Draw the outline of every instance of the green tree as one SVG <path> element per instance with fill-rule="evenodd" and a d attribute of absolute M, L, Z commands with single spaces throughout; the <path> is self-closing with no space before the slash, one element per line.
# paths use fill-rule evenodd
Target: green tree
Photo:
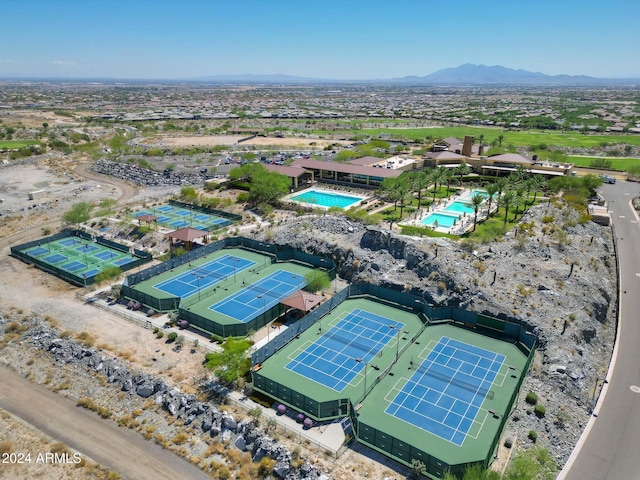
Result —
<path fill-rule="evenodd" d="M 516 198 L 515 192 L 511 191 L 507 191 L 498 199 L 499 205 L 505 208 L 505 213 L 503 225 L 504 226 L 506 225 L 507 221 L 508 212 L 511 205 L 515 202 Z"/>
<path fill-rule="evenodd" d="M 556 461 L 551 455 L 547 449 L 537 446 L 526 450 L 519 452 L 512 460 L 503 476 L 503 480 L 554 480 L 558 473 L 558 466 Z"/>
<path fill-rule="evenodd" d="M 461 162 L 454 170 L 455 174 L 459 176 L 459 183 L 461 186 L 463 177 L 471 172 L 471 168 L 464 162 Z"/>
<path fill-rule="evenodd" d="M 306 290 L 314 293 L 318 291 L 323 290 L 329 287 L 331 283 L 331 280 L 326 272 L 319 270 L 312 270 L 305 275 L 306 285 Z"/>
<path fill-rule="evenodd" d="M 189 186 L 185 186 L 181 187 L 180 194 L 180 199 L 188 203 L 194 203 L 198 200 L 198 195 L 194 187 L 187 185 Z"/>
<path fill-rule="evenodd" d="M 474 209 L 474 220 L 473 231 L 477 230 L 476 229 L 477 219 L 478 210 L 484 200 L 483 196 L 479 194 L 474 194 L 471 198 L 471 203 Z"/>
<path fill-rule="evenodd" d="M 494 184 L 498 187 L 498 197 L 500 197 L 506 188 L 509 182 L 508 181 L 505 177 L 500 177 L 495 180 Z"/>
<path fill-rule="evenodd" d="M 93 206 L 86 202 L 81 202 L 72 205 L 71 209 L 63 214 L 62 219 L 65 222 L 76 226 L 89 220 L 90 216 L 90 212 Z"/>
<path fill-rule="evenodd" d="M 264 203 L 274 205 L 283 195 L 287 193 L 291 184 L 291 180 L 287 176 L 279 174 L 275 172 L 266 171 L 260 164 L 252 164 L 262 167 L 262 170 L 253 176 L 249 192 L 249 201 L 257 205 Z"/>
<path fill-rule="evenodd" d="M 435 168 L 432 173 L 431 178 L 432 181 L 434 185 L 433 188 L 433 203 L 435 203 L 436 194 L 438 190 L 438 187 L 444 179 L 445 175 L 446 175 L 444 169 L 442 168 Z"/>
<path fill-rule="evenodd" d="M 421 460 L 417 459 L 412 459 L 411 462 L 412 477 L 417 479 L 422 473 L 425 469 L 425 465 Z"/>
<path fill-rule="evenodd" d="M 492 183 L 485 186 L 485 189 L 489 196 L 488 201 L 488 208 L 489 216 L 491 213 L 491 208 L 494 197 L 498 192 L 498 186 L 496 183 Z"/>
<path fill-rule="evenodd" d="M 601 177 L 591 174 L 580 177 L 580 179 L 584 188 L 588 189 L 591 195 L 595 194 L 596 189 L 603 184 L 603 180 Z"/>
<path fill-rule="evenodd" d="M 249 339 L 236 339 L 229 336 L 222 346 L 222 352 L 212 352 L 205 355 L 205 367 L 215 373 L 219 379 L 229 384 L 246 375 L 250 369 L 251 365 L 251 359 L 246 356 L 252 343 Z"/>
<path fill-rule="evenodd" d="M 501 148 L 502 144 L 502 143 L 504 139 L 504 135 L 500 134 L 500 136 L 499 134 L 497 138 L 498 140 L 498 144 Z"/>

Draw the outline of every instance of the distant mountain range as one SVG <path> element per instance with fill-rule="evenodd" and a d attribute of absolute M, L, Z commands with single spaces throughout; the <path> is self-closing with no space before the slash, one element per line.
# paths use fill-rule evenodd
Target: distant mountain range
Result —
<path fill-rule="evenodd" d="M 465 64 L 457 67 L 442 69 L 425 76 L 409 76 L 384 80 L 357 80 L 349 81 L 302 77 L 287 75 L 222 75 L 194 78 L 189 80 L 217 83 L 319 84 L 336 83 L 411 85 L 454 85 L 458 86 L 467 85 L 543 85 L 574 86 L 605 85 L 627 85 L 640 83 L 640 79 L 607 79 L 578 75 L 548 75 L 538 72 L 532 72 L 520 69 L 513 69 L 501 66 L 490 66 L 470 64 Z"/>
<path fill-rule="evenodd" d="M 532 72 L 520 69 L 513 69 L 501 66 L 490 66 L 471 64 L 465 64 L 457 67 L 442 69 L 425 76 L 408 76 L 399 78 L 385 79 L 340 80 L 332 79 L 313 78 L 279 74 L 228 74 L 169 80 L 155 79 L 68 79 L 8 75 L 3 78 L 15 80 L 86 81 L 97 81 L 107 83 L 136 83 L 143 82 L 172 83 L 191 82 L 221 84 L 271 84 L 294 85 L 329 84 L 358 84 L 420 86 L 474 86 L 500 85 L 507 86 L 571 86 L 640 85 L 640 79 L 613 79 L 599 78 L 581 75 L 548 75 L 538 72 Z"/>
<path fill-rule="evenodd" d="M 538 72 L 532 72 L 520 69 L 513 69 L 500 66 L 490 66 L 470 64 L 465 64 L 454 68 L 446 68 L 422 77 L 412 76 L 391 79 L 391 82 L 396 83 L 420 85 L 548 85 L 598 85 L 614 83 L 628 83 L 630 79 L 605 79 L 579 75 L 548 75 Z"/>

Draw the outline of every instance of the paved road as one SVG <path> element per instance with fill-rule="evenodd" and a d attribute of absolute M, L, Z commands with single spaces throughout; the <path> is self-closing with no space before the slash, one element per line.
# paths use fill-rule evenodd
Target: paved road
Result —
<path fill-rule="evenodd" d="M 579 445 L 558 478 L 569 480 L 627 480 L 640 479 L 640 453 L 637 448 L 640 443 L 640 390 L 632 387 L 640 387 L 640 322 L 638 316 L 640 309 L 640 226 L 630 206 L 631 198 L 640 195 L 640 184 L 621 181 L 612 185 L 604 185 L 600 192 L 609 202 L 609 207 L 614 225 L 620 265 L 620 317 L 617 343 L 612 366 L 608 375 L 608 381 L 584 436 L 584 443 Z"/>
<path fill-rule="evenodd" d="M 112 420 L 103 420 L 95 413 L 76 406 L 74 402 L 28 381 L 4 366 L 0 366 L 0 407 L 10 412 L 56 440 L 60 441 L 108 468 L 118 471 L 123 478 L 141 480 L 209 479 L 206 474 L 190 463 L 150 441 L 145 440 L 140 434 L 131 430 L 118 427 Z M 40 452 L 31 452 L 33 458 Z"/>

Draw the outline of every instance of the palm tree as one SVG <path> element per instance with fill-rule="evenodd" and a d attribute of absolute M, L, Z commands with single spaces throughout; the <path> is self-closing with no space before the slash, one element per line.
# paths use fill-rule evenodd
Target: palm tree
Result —
<path fill-rule="evenodd" d="M 464 162 L 460 164 L 454 169 L 456 174 L 459 176 L 459 183 L 461 186 L 463 176 L 467 175 L 471 170 L 469 166 Z"/>
<path fill-rule="evenodd" d="M 480 134 L 478 138 L 480 147 L 484 146 L 483 145 L 484 138 L 485 136 L 484 134 Z"/>
<path fill-rule="evenodd" d="M 499 146 L 501 146 L 504 139 L 504 135 L 500 134 L 499 136 L 498 134 L 498 138 L 497 136 Z"/>
<path fill-rule="evenodd" d="M 509 207 L 514 203 L 516 195 L 513 191 L 506 192 L 498 199 L 499 205 L 505 207 L 505 213 L 503 225 L 506 226 Z"/>
<path fill-rule="evenodd" d="M 430 177 L 434 185 L 433 188 L 434 188 L 433 193 L 433 203 L 435 203 L 436 194 L 438 190 L 438 186 L 442 181 L 444 177 L 444 170 L 441 168 L 435 168 L 432 173 Z"/>
<path fill-rule="evenodd" d="M 473 231 L 475 231 L 477 222 L 477 218 L 478 210 L 480 206 L 484 201 L 484 197 L 482 195 L 475 193 L 471 198 L 471 204 L 473 205 L 474 209 L 474 220 Z"/>
<path fill-rule="evenodd" d="M 412 181 L 414 192 L 416 192 L 418 197 L 418 208 L 422 207 L 421 206 L 421 202 L 422 192 L 431 181 L 430 176 L 430 172 L 426 170 L 422 170 L 413 175 L 412 176 Z"/>
<path fill-rule="evenodd" d="M 396 189 L 398 196 L 398 200 L 400 203 L 400 219 L 402 219 L 403 211 L 406 206 L 406 202 L 410 199 L 411 195 L 411 187 L 412 189 L 411 183 L 407 181 L 403 181 L 402 179 L 398 179 Z"/>
<path fill-rule="evenodd" d="M 488 208 L 489 216 L 491 213 L 491 207 L 493 199 L 493 198 L 498 192 L 498 186 L 496 183 L 492 183 L 485 186 L 485 189 L 489 196 L 488 201 Z"/>
<path fill-rule="evenodd" d="M 509 182 L 506 178 L 502 177 L 499 178 L 498 177 L 494 183 L 498 188 L 497 192 L 499 197 L 500 197 L 507 186 Z"/>
<path fill-rule="evenodd" d="M 453 178 L 454 174 L 452 170 L 448 168 L 445 168 L 443 172 L 443 176 L 442 181 L 446 183 L 447 187 L 447 198 L 449 198 L 450 194 L 450 184 Z"/>
<path fill-rule="evenodd" d="M 515 192 L 514 201 L 513 200 L 513 205 L 515 205 L 516 209 L 514 217 L 514 222 L 517 218 L 518 214 L 519 206 L 524 203 L 526 206 L 526 200 L 524 197 L 524 193 L 525 191 L 523 186 L 519 186 Z M 523 208 L 523 212 L 524 214 L 524 210 Z"/>
<path fill-rule="evenodd" d="M 533 182 L 532 183 L 532 189 L 534 192 L 534 197 L 532 203 L 533 204 L 535 204 L 538 192 L 540 190 L 546 187 L 547 185 L 547 179 L 540 175 L 536 175 L 532 177 Z"/>

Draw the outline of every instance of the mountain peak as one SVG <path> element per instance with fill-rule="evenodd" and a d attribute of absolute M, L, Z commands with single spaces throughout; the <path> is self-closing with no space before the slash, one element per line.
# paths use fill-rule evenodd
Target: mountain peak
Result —
<path fill-rule="evenodd" d="M 548 75 L 538 72 L 532 72 L 521 69 L 514 69 L 498 65 L 490 66 L 467 63 L 457 67 L 445 68 L 428 75 L 420 77 L 406 77 L 393 80 L 404 83 L 425 84 L 468 85 L 582 85 L 601 83 L 601 80 L 592 77 L 564 75 Z"/>

